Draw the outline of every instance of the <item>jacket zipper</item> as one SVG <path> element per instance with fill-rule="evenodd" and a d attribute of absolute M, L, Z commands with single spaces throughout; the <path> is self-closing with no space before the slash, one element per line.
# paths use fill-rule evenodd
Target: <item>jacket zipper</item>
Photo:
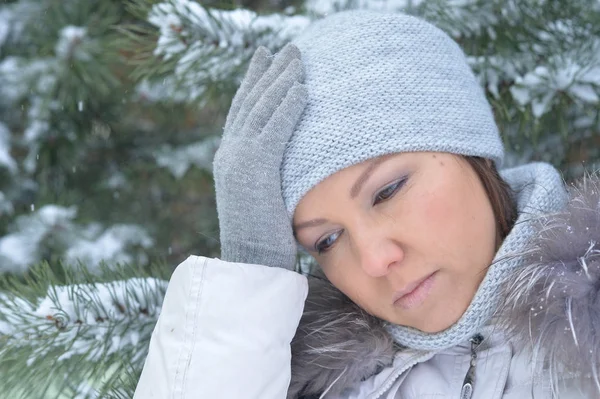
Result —
<path fill-rule="evenodd" d="M 483 341 L 484 339 L 483 335 L 478 333 L 471 337 L 469 341 L 471 342 L 471 357 L 470 366 L 464 380 L 460 399 L 471 399 L 474 381 L 474 368 L 476 363 L 477 355 L 476 351 Z M 374 394 L 370 396 L 369 399 L 379 399 L 386 393 L 400 376 L 409 369 L 417 364 L 427 360 L 434 356 L 436 353 L 428 352 L 422 356 L 414 357 L 400 369 L 394 373 L 392 377 L 387 380 L 386 384 L 382 387 Z"/>
<path fill-rule="evenodd" d="M 412 367 L 417 364 L 427 360 L 433 357 L 434 353 L 429 352 L 421 356 L 415 356 L 400 369 L 394 373 L 392 377 L 388 379 L 385 385 L 378 390 L 375 394 L 371 395 L 368 399 L 378 399 L 382 397 L 391 387 L 396 380 L 405 372 Z"/>
<path fill-rule="evenodd" d="M 477 334 L 470 338 L 471 346 L 471 354 L 470 365 L 466 375 L 463 382 L 460 399 L 470 399 L 472 398 L 474 383 L 474 373 L 476 364 L 477 356 L 477 350 L 485 338 L 481 334 Z"/>

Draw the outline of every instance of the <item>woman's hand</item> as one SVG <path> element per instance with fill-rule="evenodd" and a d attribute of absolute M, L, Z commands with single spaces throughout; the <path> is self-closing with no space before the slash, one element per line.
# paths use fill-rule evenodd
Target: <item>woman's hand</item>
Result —
<path fill-rule="evenodd" d="M 280 168 L 285 148 L 306 105 L 308 94 L 303 83 L 304 73 L 298 48 L 288 43 L 274 58 L 266 48 L 261 47 L 255 52 L 246 75 L 234 98 L 227 118 L 222 141 L 213 161 L 217 206 L 220 228 L 221 258 L 226 261 L 250 263 L 294 269 L 296 257 L 296 244 L 281 192 Z"/>

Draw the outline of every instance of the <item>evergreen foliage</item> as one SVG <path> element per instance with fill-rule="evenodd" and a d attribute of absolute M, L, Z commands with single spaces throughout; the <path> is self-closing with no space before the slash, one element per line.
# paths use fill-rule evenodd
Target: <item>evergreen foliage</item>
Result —
<path fill-rule="evenodd" d="M 600 0 L 327 0 L 248 2 L 229 5 L 191 0 L 0 0 L 0 386 L 0 398 L 132 398 L 172 267 L 190 254 L 218 256 L 218 233 L 211 173 L 212 156 L 217 147 L 228 105 L 255 49 L 262 44 L 275 52 L 304 29 L 311 21 L 342 9 L 361 8 L 406 12 L 423 17 L 450 33 L 464 49 L 491 103 L 508 149 L 507 166 L 535 160 L 551 161 L 571 179 L 600 166 Z"/>
<path fill-rule="evenodd" d="M 147 91 L 145 86 L 130 78 L 129 52 L 121 45 L 123 36 L 116 28 L 122 24 L 150 25 L 128 13 L 122 1 L 81 1 L 23 0 L 2 5 L 1 25 L 6 27 L 0 41 L 0 155 L 0 242 L 0 271 L 20 273 L 30 265 L 45 260 L 54 265 L 59 259 L 75 262 L 81 260 L 93 268 L 102 261 L 146 264 L 167 259 L 171 264 L 181 260 L 191 252 L 216 253 L 216 219 L 210 172 L 211 156 L 216 147 L 221 117 L 212 104 L 199 109 L 197 103 L 170 102 Z"/>
<path fill-rule="evenodd" d="M 1 398 L 44 398 L 49 397 L 82 398 L 122 394 L 136 377 L 147 353 L 148 341 L 159 314 L 168 279 L 168 269 L 162 265 L 145 269 L 126 265 L 100 266 L 93 275 L 84 265 L 58 267 L 58 274 L 45 262 L 30 268 L 22 278 L 6 275 L 0 279 L 0 379 L 2 386 Z"/>

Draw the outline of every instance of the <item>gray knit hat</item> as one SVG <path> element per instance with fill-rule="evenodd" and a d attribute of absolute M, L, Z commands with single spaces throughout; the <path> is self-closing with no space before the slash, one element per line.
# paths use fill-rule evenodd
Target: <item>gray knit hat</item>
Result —
<path fill-rule="evenodd" d="M 293 42 L 300 48 L 305 69 L 305 81 L 309 95 L 308 104 L 286 149 L 281 167 L 282 189 L 285 204 L 291 219 L 299 201 L 310 189 L 329 176 L 345 168 L 372 158 L 392 153 L 418 151 L 436 151 L 490 158 L 500 167 L 503 159 L 504 149 L 490 107 L 460 48 L 446 33 L 424 21 L 407 15 L 374 12 L 361 10 L 340 12 L 312 24 Z"/>

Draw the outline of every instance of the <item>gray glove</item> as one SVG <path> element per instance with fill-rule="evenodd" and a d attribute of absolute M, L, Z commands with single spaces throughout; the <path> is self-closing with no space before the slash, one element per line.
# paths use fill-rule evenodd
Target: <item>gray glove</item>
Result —
<path fill-rule="evenodd" d="M 296 258 L 296 244 L 281 192 L 280 171 L 284 150 L 305 107 L 308 95 L 305 86 L 301 84 L 304 78 L 304 72 L 298 48 L 288 43 L 274 58 L 265 47 L 258 48 L 251 61 L 246 75 L 234 98 L 227 118 L 222 141 L 213 163 L 217 206 L 220 229 L 221 258 L 227 261 L 259 264 L 280 267 L 293 270 Z"/>

